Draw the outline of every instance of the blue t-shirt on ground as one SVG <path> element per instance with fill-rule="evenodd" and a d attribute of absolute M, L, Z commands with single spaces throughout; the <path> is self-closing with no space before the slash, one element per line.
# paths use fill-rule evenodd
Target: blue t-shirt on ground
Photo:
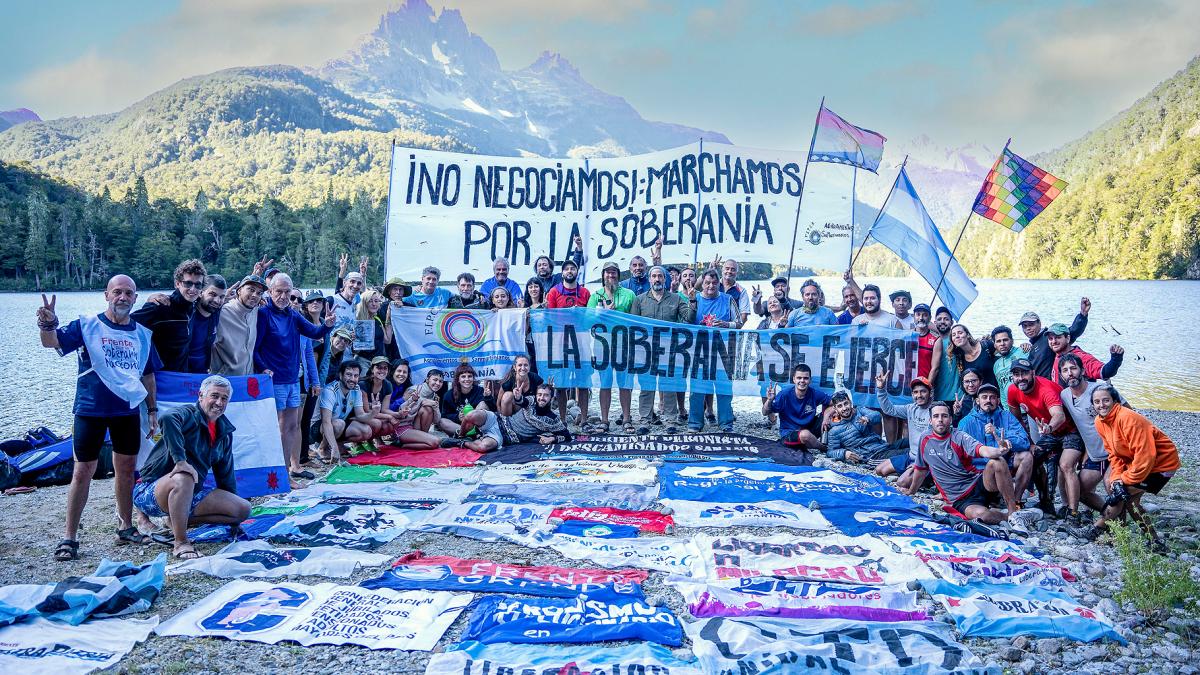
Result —
<path fill-rule="evenodd" d="M 73 411 L 75 415 L 90 417 L 106 417 L 136 415 L 140 414 L 139 408 L 130 408 L 129 403 L 112 392 L 94 371 L 90 372 L 92 368 L 89 353 L 83 346 L 83 333 L 78 319 L 57 330 L 60 353 L 64 355 L 79 350 L 78 361 L 78 373 L 88 373 L 77 379 L 76 393 Z M 162 370 L 163 364 L 155 348 L 151 345 L 149 354 L 143 374 L 153 373 Z M 99 314 L 98 319 L 111 329 L 132 332 L 137 329 L 137 324 L 131 321 L 123 326 L 112 322 L 103 314 Z"/>
<path fill-rule="evenodd" d="M 787 385 L 780 389 L 772 401 L 771 410 L 779 415 L 781 435 L 808 427 L 818 415 L 818 406 L 828 406 L 831 402 L 831 397 L 819 389 L 810 386 L 802 397 L 796 397 L 795 385 Z"/>

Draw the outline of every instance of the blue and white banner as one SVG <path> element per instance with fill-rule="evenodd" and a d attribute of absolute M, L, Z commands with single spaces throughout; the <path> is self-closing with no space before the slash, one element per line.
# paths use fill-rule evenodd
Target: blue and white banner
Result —
<path fill-rule="evenodd" d="M 873 376 L 890 371 L 888 393 L 897 402 L 909 402 L 909 382 L 916 374 L 917 346 L 915 333 L 866 325 L 834 325 L 760 331 L 728 329 L 666 322 L 595 308 L 576 308 L 530 312 L 530 324 L 539 374 L 561 386 L 616 386 L 645 390 L 694 392 L 762 396 L 771 385 L 789 383 L 792 366 L 804 362 L 814 371 L 812 385 L 830 392 L 839 384 L 849 390 L 857 404 L 878 406 Z"/>
<path fill-rule="evenodd" d="M 666 607 L 654 606 L 636 598 L 609 601 L 582 596 L 575 598 L 524 598 L 513 596 L 484 596 L 475 603 L 461 639 L 487 643 L 583 643 L 625 640 L 643 640 L 670 646 L 679 646 L 682 642 L 682 629 L 679 619 Z"/>
<path fill-rule="evenodd" d="M 657 486 L 605 483 L 554 483 L 548 484 L 519 484 L 479 485 L 463 500 L 470 502 L 499 502 L 517 504 L 539 504 L 553 506 L 575 506 L 608 507 L 632 510 L 642 510 L 648 508 L 658 494 Z"/>
<path fill-rule="evenodd" d="M 943 524 L 931 519 L 926 511 L 892 511 L 861 507 L 841 508 L 826 506 L 820 511 L 837 529 L 848 535 L 877 535 L 889 537 L 904 536 L 927 537 L 941 541 L 956 542 L 981 542 L 990 540 L 986 537 L 967 532 L 961 532 L 948 525 Z"/>
<path fill-rule="evenodd" d="M 1081 605 L 1064 593 L 1031 586 L 974 582 L 960 585 L 940 580 L 923 580 L 922 585 L 949 613 L 964 636 L 1008 638 L 1023 635 L 1064 638 L 1085 643 L 1108 638 L 1124 645 L 1125 641 L 1116 631 L 1112 623 L 1098 611 Z"/>
<path fill-rule="evenodd" d="M 159 622 L 158 615 L 144 619 L 123 619 L 115 618 L 89 621 L 75 626 L 38 618 L 0 628 L 0 672 L 28 675 L 81 675 L 114 666 L 140 642 L 146 640 Z"/>
<path fill-rule="evenodd" d="M 781 534 L 770 537 L 722 536 L 697 535 L 692 539 L 705 558 L 707 580 L 718 581 L 756 577 L 773 577 L 790 580 L 824 582 L 860 585 L 902 584 L 929 576 L 928 570 L 916 557 L 895 553 L 884 542 L 872 537 L 848 537 L 833 535 L 807 537 L 794 534 Z"/>
<path fill-rule="evenodd" d="M 233 451 L 238 495 L 247 498 L 289 491 L 289 481 L 284 462 L 283 451 L 271 379 L 268 375 L 229 376 L 233 390 L 225 415 L 235 428 L 233 435 Z M 201 384 L 208 375 L 160 371 L 156 374 L 157 400 L 160 418 L 173 408 L 197 403 Z M 143 464 L 154 444 L 153 440 L 143 439 L 138 458 L 138 467 Z M 211 473 L 205 484 L 216 485 Z M 143 430 L 148 432 L 147 423 L 143 415 Z"/>
<path fill-rule="evenodd" d="M 576 674 L 605 675 L 702 675 L 696 663 L 680 660 L 670 649 L 653 643 L 638 643 L 617 647 L 593 646 L 561 646 L 541 644 L 537 646 L 516 645 L 503 643 L 488 645 L 473 641 L 451 646 L 444 652 L 432 654 L 424 675 L 466 675 L 537 674 L 568 675 Z"/>
<path fill-rule="evenodd" d="M 515 356 L 527 354 L 525 343 L 525 311 L 520 309 L 491 311 L 435 309 L 396 307 L 390 312 L 396 346 L 409 362 L 412 382 L 423 382 L 427 371 L 435 368 L 449 374 L 461 363 L 468 363 L 476 370 L 478 379 L 500 380 L 507 374 Z"/>
<path fill-rule="evenodd" d="M 811 467 L 787 467 L 763 462 L 739 462 L 735 464 L 715 462 L 684 464 L 666 463 L 659 470 L 661 498 L 665 499 L 697 501 L 715 503 L 751 503 L 776 500 L 808 505 L 815 500 L 822 508 L 869 508 L 883 510 L 911 511 L 923 508 L 910 497 L 900 494 L 884 480 L 872 475 L 839 472 Z"/>
<path fill-rule="evenodd" d="M 788 527 L 807 530 L 832 530 L 830 523 L 819 510 L 811 510 L 805 506 L 785 501 L 768 501 L 749 504 L 737 503 L 714 503 L 663 498 L 662 503 L 672 509 L 675 523 L 683 527 Z"/>

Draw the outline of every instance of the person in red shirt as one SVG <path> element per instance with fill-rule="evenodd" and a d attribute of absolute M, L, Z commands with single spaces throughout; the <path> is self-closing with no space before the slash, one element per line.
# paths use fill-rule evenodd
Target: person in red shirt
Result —
<path fill-rule="evenodd" d="M 578 264 L 573 260 L 567 260 L 562 263 L 561 281 L 550 289 L 546 297 L 546 309 L 563 309 L 575 307 L 586 307 L 590 298 L 590 291 L 578 282 Z M 590 393 L 588 389 L 578 388 L 574 391 L 575 399 L 580 405 L 579 417 L 576 421 L 581 428 L 587 421 L 587 412 Z M 560 418 L 565 423 L 570 423 L 567 411 L 570 388 L 566 387 L 557 389 L 557 402 Z"/>
<path fill-rule="evenodd" d="M 921 303 L 916 306 L 912 312 L 914 319 L 914 328 L 918 335 L 918 376 L 932 379 L 930 373 L 932 366 L 934 350 L 939 340 L 939 336 L 931 330 L 931 309 L 927 304 Z"/>
<path fill-rule="evenodd" d="M 1060 395 L 1062 387 L 1056 383 L 1036 375 L 1030 359 L 1017 359 L 1012 363 L 1011 370 L 1013 381 L 1008 390 L 1009 410 L 1029 428 L 1035 462 L 1033 479 L 1039 494 L 1039 507 L 1048 517 L 1054 514 L 1054 487 L 1058 482 L 1059 463 L 1064 448 L 1072 450 L 1071 456 L 1078 459 L 1084 448 L 1083 441 L 1070 417 L 1064 411 Z"/>
<path fill-rule="evenodd" d="M 1123 360 L 1123 348 L 1115 344 L 1110 347 L 1110 361 L 1106 364 L 1077 346 L 1071 344 L 1073 340 L 1066 325 L 1061 323 L 1055 323 L 1047 331 L 1047 343 L 1054 357 L 1052 366 L 1055 380 L 1059 385 L 1066 386 L 1061 376 L 1059 369 L 1060 358 L 1065 354 L 1074 354 L 1082 361 L 1084 374 L 1086 378 L 1093 381 L 1106 380 L 1116 375 Z"/>

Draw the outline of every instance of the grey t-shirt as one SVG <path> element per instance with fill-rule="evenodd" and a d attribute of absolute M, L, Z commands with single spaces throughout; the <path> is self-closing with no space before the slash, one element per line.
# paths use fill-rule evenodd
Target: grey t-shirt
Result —
<path fill-rule="evenodd" d="M 891 402 L 886 390 L 879 390 L 877 396 L 882 413 L 894 417 L 906 418 L 908 425 L 909 455 L 910 461 L 915 461 L 919 445 L 922 437 L 931 432 L 930 411 L 930 406 L 921 407 L 914 403 L 897 405 Z"/>
<path fill-rule="evenodd" d="M 970 491 L 982 476 L 982 471 L 975 468 L 973 462 L 982 444 L 969 435 L 955 428 L 946 437 L 938 437 L 931 432 L 922 438 L 916 460 L 916 468 L 929 470 L 940 491 L 952 502 L 957 500 Z"/>
<path fill-rule="evenodd" d="M 1095 428 L 1094 422 L 1096 414 L 1091 402 L 1093 391 L 1101 384 L 1097 382 L 1089 382 L 1081 396 L 1077 398 L 1073 395 L 1070 388 L 1064 388 L 1060 393 L 1060 397 L 1068 414 L 1074 423 L 1083 440 L 1088 458 L 1093 461 L 1101 461 L 1107 459 L 1108 455 L 1101 438 Z"/>

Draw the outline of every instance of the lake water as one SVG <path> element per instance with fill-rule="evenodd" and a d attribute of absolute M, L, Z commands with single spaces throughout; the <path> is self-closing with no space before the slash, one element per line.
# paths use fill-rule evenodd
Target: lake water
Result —
<path fill-rule="evenodd" d="M 1139 407 L 1200 411 L 1200 341 L 1196 338 L 1200 315 L 1200 281 L 982 280 L 976 281 L 981 294 L 962 319 L 977 336 L 983 335 L 1002 322 L 1020 333 L 1016 322 L 1024 311 L 1037 311 L 1046 325 L 1059 321 L 1069 323 L 1078 311 L 1080 296 L 1089 296 L 1093 304 L 1088 328 L 1077 344 L 1106 362 L 1110 344 L 1117 343 L 1125 347 L 1125 363 L 1113 383 Z M 40 345 L 34 317 L 41 300 L 37 293 L 0 294 L 0 433 L 0 439 L 12 437 L 33 426 L 43 424 L 60 431 L 70 430 L 76 368 L 74 356 L 63 358 Z M 105 306 L 101 292 L 59 293 L 57 304 L 58 314 L 64 322 L 81 314 L 102 312 Z M 933 290 L 920 279 L 871 279 L 887 293 L 902 288 L 912 291 L 915 302 L 928 302 Z M 830 301 L 840 296 L 841 279 L 820 278 Z M 769 294 L 769 283 L 761 282 L 760 287 Z"/>

